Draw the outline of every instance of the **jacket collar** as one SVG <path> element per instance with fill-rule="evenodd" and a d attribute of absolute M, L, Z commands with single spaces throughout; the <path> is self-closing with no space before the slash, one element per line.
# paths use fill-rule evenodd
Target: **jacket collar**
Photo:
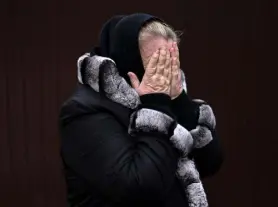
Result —
<path fill-rule="evenodd" d="M 137 93 L 127 82 L 119 73 L 115 63 L 112 59 L 96 55 L 92 56 L 88 53 L 86 53 L 79 58 L 77 62 L 77 76 L 79 84 L 85 84 L 89 86 L 95 91 L 105 95 L 108 98 L 113 101 L 131 109 L 135 109 L 140 103 L 140 99 Z M 184 91 L 187 92 L 187 87 L 184 74 L 182 71 L 183 87 Z"/>

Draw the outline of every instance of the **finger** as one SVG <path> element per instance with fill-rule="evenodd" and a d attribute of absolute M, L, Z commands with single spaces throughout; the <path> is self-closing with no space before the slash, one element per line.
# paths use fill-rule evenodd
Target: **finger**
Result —
<path fill-rule="evenodd" d="M 178 80 L 180 83 L 181 85 L 182 81 L 182 73 L 180 69 L 178 71 Z"/>
<path fill-rule="evenodd" d="M 177 42 L 174 42 L 173 45 L 173 47 L 175 51 L 175 55 L 179 60 L 179 49 L 177 45 Z"/>
<path fill-rule="evenodd" d="M 172 78 L 176 80 L 178 79 L 178 74 L 179 70 L 178 72 L 179 69 L 177 63 L 177 59 L 178 58 L 174 57 L 172 59 L 172 71 L 173 77 Z"/>
<path fill-rule="evenodd" d="M 171 58 L 172 58 L 176 57 L 175 50 L 175 48 L 173 46 L 170 50 L 170 54 Z"/>
<path fill-rule="evenodd" d="M 163 74 L 166 60 L 166 55 L 167 53 L 165 48 L 162 48 L 160 51 L 160 53 L 157 66 L 156 73 L 161 74 Z"/>
<path fill-rule="evenodd" d="M 155 70 L 157 66 L 159 56 L 160 52 L 158 49 L 156 52 L 154 52 L 149 61 L 148 66 L 147 64 L 147 69 L 151 69 Z M 155 72 L 154 70 L 153 72 Z"/>
<path fill-rule="evenodd" d="M 170 56 L 170 68 L 168 76 L 169 83 L 171 84 L 172 80 L 172 78 L 173 74 L 171 65 L 172 61 L 172 59 Z"/>
<path fill-rule="evenodd" d="M 136 75 L 132 72 L 129 72 L 128 75 L 130 79 L 131 84 L 134 89 L 138 88 L 140 84 L 140 82 Z"/>
<path fill-rule="evenodd" d="M 173 57 L 172 60 L 172 69 L 177 70 L 177 61 L 178 61 L 176 57 Z"/>
<path fill-rule="evenodd" d="M 174 42 L 173 45 L 175 51 L 175 55 L 177 59 L 177 64 L 179 70 L 180 68 L 180 62 L 179 55 L 180 57 L 179 50 L 178 46 L 176 42 Z"/>
<path fill-rule="evenodd" d="M 177 84 L 177 86 L 181 91 L 182 87 L 182 77 L 181 70 L 178 71 Z"/>
<path fill-rule="evenodd" d="M 164 71 L 164 75 L 167 79 L 168 78 L 171 72 L 171 63 L 170 50 L 167 50 L 166 54 L 166 58 Z"/>

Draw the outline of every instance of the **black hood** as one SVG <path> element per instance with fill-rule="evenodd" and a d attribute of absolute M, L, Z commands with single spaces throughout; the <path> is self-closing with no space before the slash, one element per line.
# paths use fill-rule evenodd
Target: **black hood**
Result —
<path fill-rule="evenodd" d="M 105 23 L 100 34 L 100 38 L 99 47 L 94 49 L 90 55 L 97 54 L 101 56 L 108 57 L 115 61 L 120 74 L 123 77 L 129 82 L 128 72 L 134 72 L 138 77 L 140 81 L 144 73 L 144 69 L 140 53 L 138 41 L 139 33 L 142 27 L 147 23 L 154 20 L 161 21 L 160 19 L 151 15 L 142 13 L 133 14 L 124 16 L 115 16 L 113 17 Z"/>

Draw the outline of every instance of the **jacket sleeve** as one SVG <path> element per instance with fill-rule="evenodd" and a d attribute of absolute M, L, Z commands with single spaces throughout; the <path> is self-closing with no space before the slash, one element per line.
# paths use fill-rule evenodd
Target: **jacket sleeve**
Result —
<path fill-rule="evenodd" d="M 194 140 L 194 148 L 189 156 L 194 159 L 197 168 L 200 174 L 201 178 L 213 175 L 219 170 L 222 164 L 223 160 L 223 155 L 221 149 L 219 140 L 217 136 L 216 129 L 216 124 L 214 115 L 212 111 L 211 107 L 204 102 L 200 100 L 193 100 L 184 92 L 176 99 L 172 103 L 172 107 L 175 115 L 176 115 L 178 123 L 190 130 Z"/>
<path fill-rule="evenodd" d="M 148 200 L 159 200 L 167 193 L 173 184 L 177 165 L 178 155 L 169 140 L 173 133 L 175 122 L 170 113 L 170 97 L 158 94 L 151 98 L 147 96 L 141 98 L 142 104 L 139 109 L 132 114 L 130 124 L 129 131 L 118 122 L 115 117 L 108 113 L 104 112 L 96 112 L 77 117 L 65 126 L 61 125 L 60 129 L 62 137 L 62 156 L 65 164 L 83 178 L 88 183 L 92 190 L 98 192 L 107 199 L 114 203 L 122 200 L 134 202 Z M 71 103 L 71 108 L 61 110 L 70 110 L 79 106 L 77 102 Z M 160 102 L 159 106 L 152 101 Z"/>

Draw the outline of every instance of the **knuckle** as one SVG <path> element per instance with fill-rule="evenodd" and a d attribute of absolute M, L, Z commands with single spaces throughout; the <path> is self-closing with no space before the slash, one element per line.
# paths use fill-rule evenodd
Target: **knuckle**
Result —
<path fill-rule="evenodd" d="M 162 59 L 159 60 L 158 64 L 160 65 L 164 65 L 165 61 L 166 60 L 162 58 Z"/>
<path fill-rule="evenodd" d="M 159 79 L 159 82 L 162 86 L 164 84 L 165 80 L 165 79 L 162 75 Z"/>
<path fill-rule="evenodd" d="M 153 79 L 158 79 L 159 75 L 155 74 L 151 77 L 153 77 Z"/>
<path fill-rule="evenodd" d="M 160 70 L 163 70 L 164 69 L 164 65 L 162 64 L 161 64 L 156 67 Z"/>
<path fill-rule="evenodd" d="M 164 50 L 161 50 L 160 54 L 163 56 L 165 56 L 167 54 L 166 50 L 162 49 Z"/>
<path fill-rule="evenodd" d="M 155 53 L 154 53 L 152 57 L 152 58 L 157 59 L 159 56 L 159 54 Z"/>

